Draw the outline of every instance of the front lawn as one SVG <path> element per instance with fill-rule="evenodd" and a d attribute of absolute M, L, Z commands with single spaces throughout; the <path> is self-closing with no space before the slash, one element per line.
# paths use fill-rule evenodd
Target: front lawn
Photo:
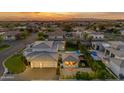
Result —
<path fill-rule="evenodd" d="M 10 47 L 10 45 L 1 45 L 0 47 L 0 51 L 2 51 Z"/>
<path fill-rule="evenodd" d="M 23 72 L 26 68 L 26 65 L 24 63 L 24 59 L 22 55 L 21 54 L 18 54 L 14 55 L 6 60 L 5 65 L 8 69 L 9 72 L 12 73 L 16 74 L 19 73 Z"/>

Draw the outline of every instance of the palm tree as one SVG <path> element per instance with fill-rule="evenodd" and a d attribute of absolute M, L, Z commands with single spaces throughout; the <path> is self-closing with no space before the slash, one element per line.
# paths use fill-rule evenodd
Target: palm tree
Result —
<path fill-rule="evenodd" d="M 83 39 L 86 40 L 88 39 L 88 33 L 84 33 L 83 35 Z"/>
<path fill-rule="evenodd" d="M 91 43 L 93 39 L 93 37 L 88 35 L 88 33 L 84 33 L 83 36 L 84 40 L 88 43 L 87 47 L 91 47 L 91 44 L 93 43 Z"/>
<path fill-rule="evenodd" d="M 3 39 L 1 35 L 0 36 L 0 45 L 2 43 Z"/>

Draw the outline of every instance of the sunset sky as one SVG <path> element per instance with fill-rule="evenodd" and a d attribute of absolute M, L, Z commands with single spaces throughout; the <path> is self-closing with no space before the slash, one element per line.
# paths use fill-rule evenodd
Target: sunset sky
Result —
<path fill-rule="evenodd" d="M 98 12 L 100 13 L 96 12 L 0 12 L 0 21 L 18 21 L 33 20 L 40 20 L 38 21 L 42 20 L 40 21 L 45 20 L 65 20 L 73 18 L 90 18 L 105 19 L 124 19 L 124 13 L 120 12 Z"/>

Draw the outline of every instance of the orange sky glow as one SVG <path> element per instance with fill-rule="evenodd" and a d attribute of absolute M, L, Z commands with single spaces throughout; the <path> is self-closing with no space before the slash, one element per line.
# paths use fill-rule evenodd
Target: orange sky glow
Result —
<path fill-rule="evenodd" d="M 98 12 L 100 13 L 96 12 L 0 12 L 0 21 L 18 21 L 33 20 L 40 20 L 38 21 L 47 20 L 65 20 L 73 18 L 90 18 L 105 19 L 124 19 L 124 13 L 122 12 Z"/>

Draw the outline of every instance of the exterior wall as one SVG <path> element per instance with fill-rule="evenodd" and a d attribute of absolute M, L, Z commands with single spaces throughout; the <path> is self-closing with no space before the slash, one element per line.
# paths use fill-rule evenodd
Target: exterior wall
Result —
<path fill-rule="evenodd" d="M 92 46 L 96 51 L 98 46 L 99 48 L 100 51 L 104 51 L 106 49 L 100 44 L 96 44 L 92 43 Z"/>
<path fill-rule="evenodd" d="M 124 75 L 124 67 L 122 68 L 120 68 L 120 74 Z"/>
<path fill-rule="evenodd" d="M 114 74 L 116 74 L 118 77 L 120 73 L 120 67 L 113 62 L 110 61 L 110 68 Z"/>
<path fill-rule="evenodd" d="M 63 36 L 56 36 L 56 39 L 59 40 L 64 40 Z"/>
<path fill-rule="evenodd" d="M 121 31 L 121 35 L 124 35 L 124 31 Z"/>
<path fill-rule="evenodd" d="M 69 66 L 65 65 L 65 62 L 63 62 L 63 67 L 66 68 L 77 68 L 78 66 L 78 62 L 74 65 L 73 66 Z"/>
<path fill-rule="evenodd" d="M 115 58 L 122 60 L 124 60 L 124 57 L 115 56 Z"/>
<path fill-rule="evenodd" d="M 50 36 L 49 34 L 48 39 L 51 40 L 64 40 L 64 37 L 62 35 L 58 35 Z"/>
<path fill-rule="evenodd" d="M 50 40 L 54 40 L 55 38 L 55 36 L 49 36 L 48 39 Z"/>
<path fill-rule="evenodd" d="M 58 46 L 58 50 L 63 51 L 65 50 L 65 44 L 61 44 Z"/>
<path fill-rule="evenodd" d="M 3 39 L 6 40 L 15 40 L 16 39 L 15 36 L 3 36 Z"/>
<path fill-rule="evenodd" d="M 49 49 L 51 48 L 45 49 L 38 49 L 34 48 L 36 49 L 32 49 L 32 53 L 33 52 L 39 51 L 37 52 L 42 51 L 40 52 L 44 51 L 53 52 L 57 52 L 57 50 L 55 49 Z"/>
<path fill-rule="evenodd" d="M 25 51 L 24 50 L 23 55 L 26 56 L 32 52 L 29 52 Z"/>
<path fill-rule="evenodd" d="M 94 37 L 93 38 L 93 39 L 97 40 L 101 39 L 99 40 L 104 39 L 104 35 L 97 35 L 91 34 L 90 36 Z"/>
<path fill-rule="evenodd" d="M 0 32 L 0 36 L 3 36 L 5 33 L 6 32 Z"/>

